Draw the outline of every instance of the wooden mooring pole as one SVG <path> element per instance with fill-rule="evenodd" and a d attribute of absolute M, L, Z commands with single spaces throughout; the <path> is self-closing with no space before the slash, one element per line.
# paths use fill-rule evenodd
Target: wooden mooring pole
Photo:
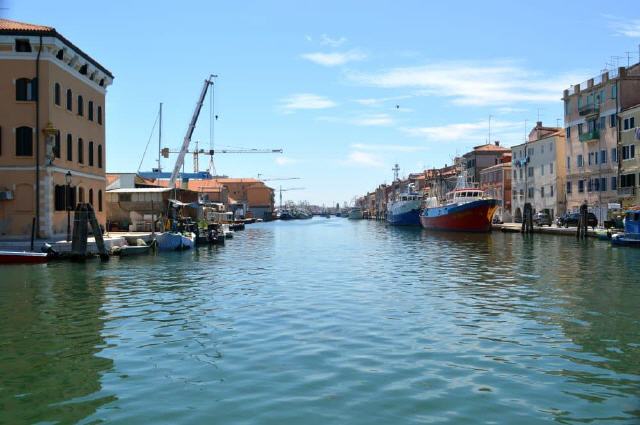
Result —
<path fill-rule="evenodd" d="M 588 207 L 586 203 L 585 203 L 580 206 L 580 212 L 576 235 L 578 239 L 583 239 L 587 237 L 588 219 Z"/>
<path fill-rule="evenodd" d="M 531 204 L 527 202 L 524 206 L 523 211 L 523 216 L 522 220 L 521 233 L 526 234 L 533 234 L 533 209 Z"/>

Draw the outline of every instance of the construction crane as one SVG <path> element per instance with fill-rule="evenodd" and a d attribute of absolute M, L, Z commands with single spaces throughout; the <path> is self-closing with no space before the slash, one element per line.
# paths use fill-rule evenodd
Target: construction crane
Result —
<path fill-rule="evenodd" d="M 212 86 L 217 75 L 211 74 L 208 79 L 205 80 L 200 96 L 197 103 L 188 128 L 186 133 L 173 170 L 170 177 L 168 187 L 175 188 L 176 180 L 184 162 L 184 158 L 188 150 L 192 135 L 196 125 L 203 103 L 210 85 Z"/>
<path fill-rule="evenodd" d="M 185 154 L 192 154 L 194 158 L 194 166 L 193 173 L 200 173 L 198 155 L 209 155 L 210 157 L 209 170 L 211 174 L 215 174 L 215 168 L 213 165 L 213 156 L 216 154 L 237 154 L 235 153 L 249 154 L 253 153 L 260 154 L 283 153 L 283 149 L 258 149 L 254 148 L 248 149 L 243 149 L 239 148 L 233 149 L 198 149 L 198 141 L 196 141 L 196 149 L 192 150 L 187 150 Z M 168 148 L 162 148 L 162 157 L 168 158 L 170 154 L 180 153 L 180 151 L 172 151 Z"/>
<path fill-rule="evenodd" d="M 261 179 L 262 174 L 259 173 L 257 176 L 258 180 L 260 180 L 264 182 L 269 181 L 275 181 L 294 180 L 298 180 L 302 178 L 298 177 L 279 177 L 267 178 Z"/>
<path fill-rule="evenodd" d="M 282 192 L 297 190 L 302 190 L 307 189 L 303 187 L 299 187 L 287 188 L 283 189 L 282 186 L 280 186 L 279 191 L 279 205 L 280 211 L 282 208 Z"/>

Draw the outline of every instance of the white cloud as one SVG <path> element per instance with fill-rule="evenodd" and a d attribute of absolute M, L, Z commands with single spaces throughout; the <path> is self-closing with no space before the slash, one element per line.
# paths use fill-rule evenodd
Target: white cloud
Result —
<path fill-rule="evenodd" d="M 380 106 L 388 102 L 401 100 L 406 99 L 414 97 L 410 95 L 402 95 L 400 96 L 396 96 L 376 98 L 370 98 L 354 99 L 354 102 L 358 103 L 364 106 Z M 396 105 L 400 106 L 397 102 L 394 106 L 395 107 Z"/>
<path fill-rule="evenodd" d="M 609 21 L 609 25 L 613 30 L 615 35 L 628 37 L 635 38 L 640 38 L 640 19 L 624 19 L 614 16 L 608 15 L 604 15 Z"/>
<path fill-rule="evenodd" d="M 366 54 L 356 50 L 352 50 L 344 52 L 338 52 L 328 53 L 318 52 L 302 54 L 301 57 L 317 64 L 329 67 L 343 65 L 349 62 L 362 60 L 366 58 Z"/>
<path fill-rule="evenodd" d="M 369 167 L 373 167 L 377 168 L 384 167 L 384 163 L 382 161 L 377 155 L 368 152 L 356 151 L 352 151 L 349 155 L 345 161 L 341 161 L 342 164 L 347 165 L 352 165 Z"/>
<path fill-rule="evenodd" d="M 310 93 L 301 93 L 295 94 L 281 100 L 281 108 L 286 113 L 292 113 L 298 110 L 312 110 L 332 108 L 336 106 L 335 102 L 326 97 Z"/>
<path fill-rule="evenodd" d="M 426 146 L 403 145 L 395 144 L 371 144 L 357 143 L 351 145 L 351 148 L 356 149 L 361 151 L 384 152 L 401 152 L 406 153 L 423 151 L 428 150 Z"/>
<path fill-rule="evenodd" d="M 278 165 L 282 166 L 294 164 L 299 162 L 298 160 L 290 157 L 282 156 L 280 156 L 275 159 L 275 163 Z"/>
<path fill-rule="evenodd" d="M 323 45 L 327 45 L 331 47 L 337 47 L 345 43 L 347 40 L 345 37 L 333 38 L 330 37 L 325 34 L 322 34 L 321 37 L 320 44 Z"/>
<path fill-rule="evenodd" d="M 373 115 L 362 116 L 351 120 L 352 123 L 359 126 L 385 126 L 390 125 L 394 123 L 393 119 L 387 114 L 377 114 Z"/>
<path fill-rule="evenodd" d="M 403 88 L 418 89 L 417 95 L 439 96 L 452 98 L 453 103 L 464 105 L 477 105 L 506 104 L 514 102 L 558 102 L 563 90 L 573 81 L 581 81 L 580 78 L 566 75 L 547 76 L 526 68 L 512 61 L 499 61 L 487 63 L 459 62 L 439 62 L 422 66 L 402 67 L 371 73 L 347 73 L 347 78 L 356 83 L 368 86 L 387 88 Z"/>
<path fill-rule="evenodd" d="M 313 40 L 311 36 L 309 35 L 305 35 L 305 40 L 309 42 L 312 42 Z"/>
<path fill-rule="evenodd" d="M 472 142 L 479 144 L 486 140 L 488 136 L 488 121 L 478 121 L 480 122 L 459 123 L 436 126 L 419 127 L 409 128 L 403 128 L 402 131 L 411 136 L 421 137 L 429 141 L 444 142 L 452 142 L 456 141 L 465 142 Z M 523 123 L 508 121 L 501 121 L 495 120 L 491 122 L 492 141 L 497 140 L 516 137 L 518 128 L 523 128 Z"/>

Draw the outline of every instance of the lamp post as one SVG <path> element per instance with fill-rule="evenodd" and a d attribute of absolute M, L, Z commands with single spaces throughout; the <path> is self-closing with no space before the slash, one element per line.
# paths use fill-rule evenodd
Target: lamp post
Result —
<path fill-rule="evenodd" d="M 66 182 L 65 191 L 65 207 L 67 211 L 67 236 L 66 241 L 70 241 L 71 228 L 70 223 L 70 215 L 69 200 L 68 198 L 69 196 L 71 179 L 72 175 L 70 171 L 68 171 L 65 176 L 65 184 Z"/>

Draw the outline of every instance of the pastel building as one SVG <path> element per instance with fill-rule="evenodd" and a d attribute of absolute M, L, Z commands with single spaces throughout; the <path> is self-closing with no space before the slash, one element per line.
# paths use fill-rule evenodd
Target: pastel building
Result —
<path fill-rule="evenodd" d="M 607 218 L 609 209 L 619 203 L 619 189 L 621 185 L 619 172 L 620 162 L 623 153 L 620 147 L 622 133 L 629 130 L 621 130 L 619 113 L 640 103 L 640 63 L 629 67 L 622 67 L 602 74 L 565 90 L 563 95 L 565 127 L 567 143 L 564 165 L 567 175 L 566 187 L 567 211 L 576 211 L 585 201 L 602 224 Z"/>
<path fill-rule="evenodd" d="M 512 222 L 512 216 L 511 212 L 512 204 L 512 178 L 511 174 L 512 166 L 510 153 L 503 154 L 499 164 L 483 169 L 480 173 L 480 188 L 488 195 L 499 201 L 499 205 L 494 215 L 500 222 Z"/>
<path fill-rule="evenodd" d="M 640 104 L 633 107 L 622 110 L 619 114 L 620 132 L 619 154 L 620 160 L 618 196 L 622 207 L 626 208 L 632 206 L 636 206 L 640 205 L 640 153 L 638 150 L 640 147 Z"/>
<path fill-rule="evenodd" d="M 521 221 L 525 203 L 531 203 L 534 212 L 545 212 L 553 218 L 566 212 L 566 202 L 565 191 L 566 171 L 564 163 L 566 143 L 563 129 L 556 127 L 544 127 L 540 121 L 529 133 L 527 142 L 512 147 L 512 204 L 513 218 L 517 221 Z"/>
<path fill-rule="evenodd" d="M 36 236 L 44 238 L 65 235 L 67 228 L 67 208 L 72 207 L 79 201 L 93 204 L 99 223 L 105 226 L 105 175 L 106 155 L 105 132 L 105 100 L 106 90 L 113 80 L 113 74 L 51 27 L 22 23 L 0 18 L 0 237 L 25 237 L 30 235 L 34 221 Z"/>

